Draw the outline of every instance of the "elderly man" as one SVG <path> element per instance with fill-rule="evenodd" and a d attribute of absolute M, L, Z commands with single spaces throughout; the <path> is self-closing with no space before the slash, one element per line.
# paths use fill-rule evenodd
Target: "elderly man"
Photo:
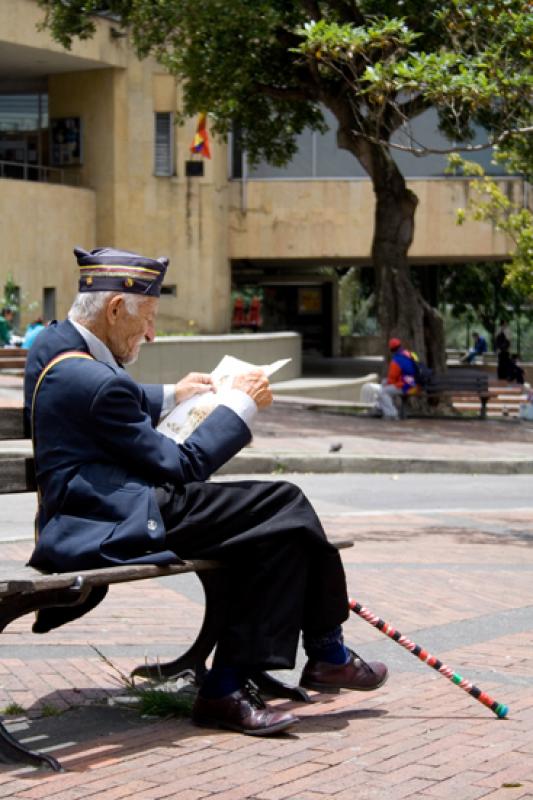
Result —
<path fill-rule="evenodd" d="M 155 427 L 163 414 L 194 393 L 212 391 L 210 376 L 193 372 L 174 386 L 138 385 L 122 368 L 136 359 L 142 342 L 154 340 L 158 297 L 168 261 L 104 247 L 90 252 L 75 248 L 80 271 L 79 292 L 65 321 L 51 324 L 38 338 L 28 357 L 25 385 L 25 404 L 33 437 L 37 479 L 40 491 L 37 543 L 29 564 L 43 570 L 65 571 L 121 564 L 150 563 L 164 565 L 191 558 L 217 558 L 226 564 L 230 573 L 227 617 L 214 654 L 212 667 L 201 687 L 192 715 L 197 724 L 223 727 L 252 735 L 269 735 L 284 730 L 298 721 L 292 714 L 268 708 L 247 685 L 248 677 L 259 670 L 293 668 L 300 630 L 308 657 L 301 679 L 302 686 L 324 691 L 376 689 L 386 680 L 387 668 L 379 662 L 367 664 L 344 646 L 341 625 L 348 615 L 345 579 L 340 557 L 327 540 L 312 507 L 297 487 L 285 482 L 206 482 L 213 473 L 251 440 L 250 424 L 257 411 L 269 405 L 273 395 L 261 370 L 234 378 L 232 391 L 181 446 L 158 432 Z M 42 611 L 34 629 L 42 632 L 73 617 L 71 610 L 58 620 Z M 102 593 L 89 599 L 82 614 L 102 598 Z"/>

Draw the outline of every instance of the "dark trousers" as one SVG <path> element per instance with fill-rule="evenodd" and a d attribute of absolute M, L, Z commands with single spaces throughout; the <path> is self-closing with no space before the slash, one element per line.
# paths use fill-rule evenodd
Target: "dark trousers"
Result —
<path fill-rule="evenodd" d="M 320 636 L 341 624 L 348 616 L 348 601 L 344 571 L 338 552 L 327 540 L 317 515 L 301 490 L 287 482 L 240 481 L 224 483 L 191 483 L 182 488 L 158 487 L 157 497 L 167 531 L 167 545 L 183 559 L 214 558 L 226 564 L 227 600 L 223 630 L 217 646 L 217 660 L 222 663 L 261 669 L 290 668 L 294 666 L 299 634 L 302 629 L 308 636 Z"/>

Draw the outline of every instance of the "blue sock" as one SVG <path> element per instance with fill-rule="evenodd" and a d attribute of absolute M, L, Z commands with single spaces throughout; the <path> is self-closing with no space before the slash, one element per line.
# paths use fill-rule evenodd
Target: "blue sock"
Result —
<path fill-rule="evenodd" d="M 340 626 L 320 636 L 303 633 L 303 643 L 306 654 L 311 660 L 324 662 L 339 665 L 346 664 L 350 657 L 350 651 L 345 647 L 343 638 L 342 627 Z"/>
<path fill-rule="evenodd" d="M 230 694 L 242 688 L 245 681 L 245 676 L 243 670 L 237 667 L 226 665 L 216 665 L 207 674 L 200 688 L 200 693 L 202 697 L 212 699 L 218 699 Z"/>

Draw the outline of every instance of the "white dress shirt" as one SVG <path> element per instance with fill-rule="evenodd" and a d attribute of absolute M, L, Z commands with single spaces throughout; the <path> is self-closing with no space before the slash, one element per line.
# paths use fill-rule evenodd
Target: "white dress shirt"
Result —
<path fill-rule="evenodd" d="M 257 413 L 257 406 L 253 399 L 244 392 L 238 389 L 224 390 L 222 404 L 234 411 L 246 424 L 250 428 Z M 110 350 L 97 336 L 77 321 L 70 319 L 71 324 L 76 328 L 84 340 L 92 356 L 97 360 L 117 367 L 117 362 Z M 160 421 L 176 406 L 175 389 L 175 384 L 163 384 L 163 400 Z"/>

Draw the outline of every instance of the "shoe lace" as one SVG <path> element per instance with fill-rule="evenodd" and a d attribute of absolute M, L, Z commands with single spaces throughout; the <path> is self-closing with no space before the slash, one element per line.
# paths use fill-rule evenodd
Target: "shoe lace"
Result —
<path fill-rule="evenodd" d="M 266 708 L 266 704 L 259 693 L 259 689 L 257 685 L 250 679 L 244 684 L 243 691 L 249 701 L 254 707 L 262 709 Z"/>
<path fill-rule="evenodd" d="M 362 666 L 372 673 L 372 674 L 376 674 L 374 670 L 368 662 L 367 662 L 354 651 L 350 648 L 346 648 L 350 654 L 354 657 L 354 662 L 357 667 Z"/>

